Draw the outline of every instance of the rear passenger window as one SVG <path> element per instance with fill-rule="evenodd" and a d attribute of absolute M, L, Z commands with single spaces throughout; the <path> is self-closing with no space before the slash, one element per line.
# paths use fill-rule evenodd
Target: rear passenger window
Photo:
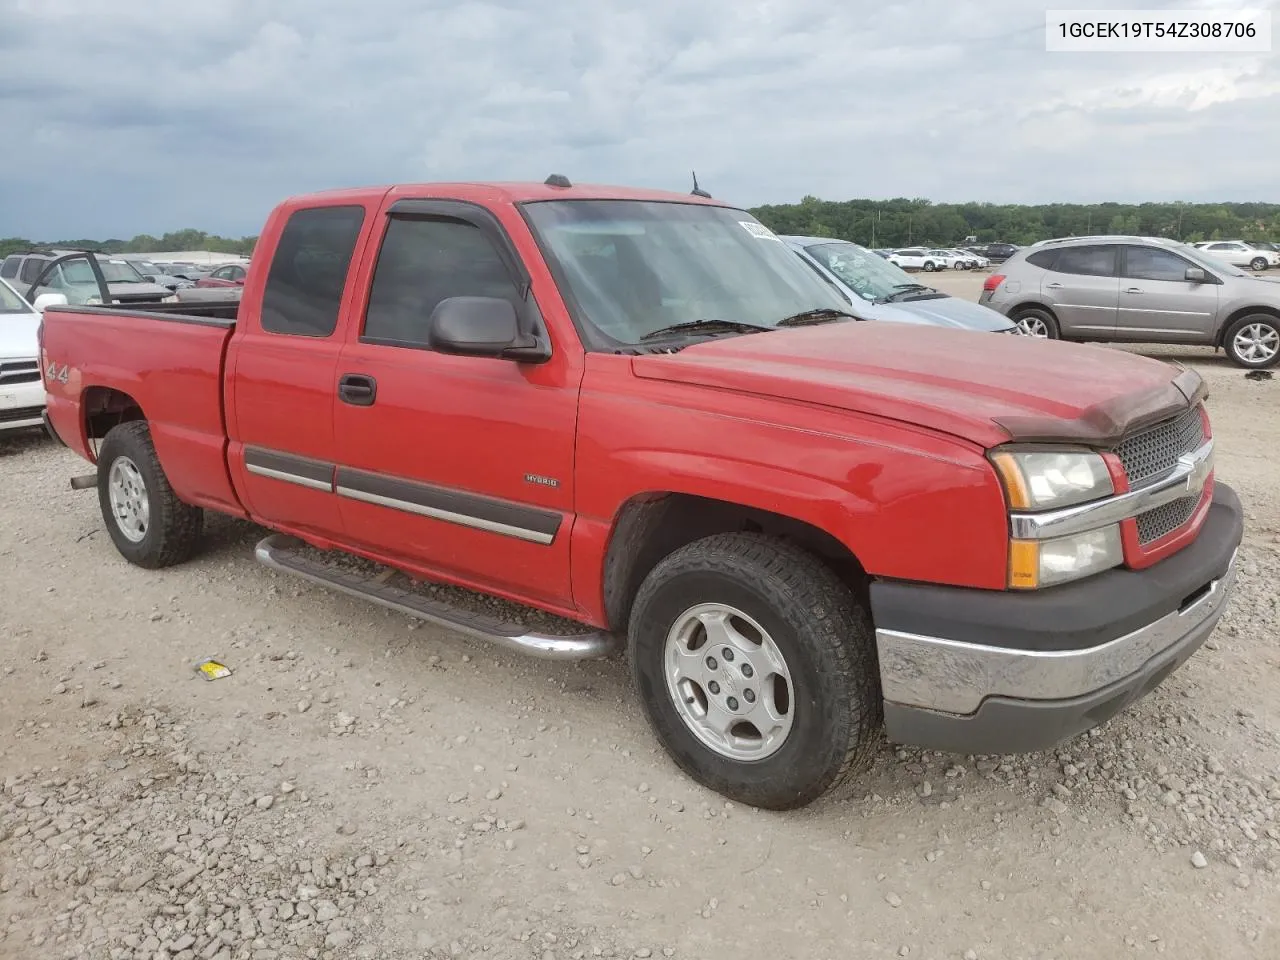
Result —
<path fill-rule="evenodd" d="M 20 259 L 19 257 L 7 257 L 0 266 L 0 278 L 11 279 L 17 276 Z"/>
<path fill-rule="evenodd" d="M 298 210 L 290 216 L 280 237 L 270 269 L 263 298 L 262 327 L 267 332 L 327 338 L 335 329 L 348 270 L 364 219 L 364 208 L 359 205 Z"/>
<path fill-rule="evenodd" d="M 522 304 L 518 291 L 492 243 L 478 227 L 461 221 L 442 219 L 394 218 L 390 220 L 375 270 L 362 338 L 391 345 L 427 346 L 427 323 L 435 307 L 444 299 L 463 295 L 508 299 L 518 310 Z"/>
<path fill-rule="evenodd" d="M 1026 258 L 1029 263 L 1043 269 L 1052 269 L 1058 252 L 1057 250 L 1041 250 L 1030 255 Z"/>
<path fill-rule="evenodd" d="M 1116 275 L 1116 246 L 1082 246 L 1080 247 L 1068 247 L 1060 249 L 1053 268 L 1056 273 L 1110 277 Z"/>

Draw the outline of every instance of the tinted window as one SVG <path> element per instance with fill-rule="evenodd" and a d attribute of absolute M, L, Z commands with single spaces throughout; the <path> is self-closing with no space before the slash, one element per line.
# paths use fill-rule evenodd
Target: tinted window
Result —
<path fill-rule="evenodd" d="M 519 308 L 519 293 L 490 240 L 477 226 L 454 220 L 393 218 L 389 223 L 376 266 L 363 333 L 366 338 L 426 346 L 428 321 L 436 306 L 444 299 L 460 296 L 477 296 L 507 299 Z"/>
<path fill-rule="evenodd" d="M 1116 246 L 1081 246 L 1060 249 L 1053 269 L 1059 273 L 1081 275 L 1104 276 L 1116 276 Z"/>
<path fill-rule="evenodd" d="M 21 280 L 26 283 L 30 283 L 34 282 L 41 271 L 51 260 L 40 258 L 27 258 L 23 264 L 21 272 Z"/>
<path fill-rule="evenodd" d="M 11 279 L 17 276 L 20 262 L 20 257 L 12 256 L 5 259 L 2 265 L 0 265 L 0 277 Z"/>
<path fill-rule="evenodd" d="M 263 298 L 262 325 L 267 332 L 327 338 L 335 329 L 348 269 L 364 218 L 364 208 L 359 206 L 306 208 L 292 214 L 283 230 L 271 265 Z"/>
<path fill-rule="evenodd" d="M 1052 269 L 1058 252 L 1057 250 L 1042 250 L 1029 255 L 1026 259 L 1031 264 L 1044 269 Z"/>
<path fill-rule="evenodd" d="M 1130 246 L 1126 248 L 1126 262 L 1124 277 L 1136 279 L 1164 281 L 1184 281 L 1186 269 L 1192 265 L 1187 261 L 1169 251 L 1147 247 Z"/>

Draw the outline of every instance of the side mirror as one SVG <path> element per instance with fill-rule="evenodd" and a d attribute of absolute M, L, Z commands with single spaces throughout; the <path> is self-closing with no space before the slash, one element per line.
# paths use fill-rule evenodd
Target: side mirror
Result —
<path fill-rule="evenodd" d="M 69 301 L 66 295 L 62 294 L 42 294 L 37 296 L 33 304 L 34 309 L 38 312 L 42 313 L 50 306 L 56 306 L 67 305 Z"/>
<path fill-rule="evenodd" d="M 1184 277 L 1186 281 L 1196 283 L 1205 283 L 1207 279 L 1207 275 L 1203 269 L 1198 267 L 1188 267 L 1185 272 Z"/>
<path fill-rule="evenodd" d="M 550 358 L 549 349 L 535 337 L 521 336 L 516 308 L 510 301 L 500 298 L 461 296 L 443 299 L 434 309 L 428 321 L 428 341 L 431 348 L 443 353 L 539 362 Z"/>

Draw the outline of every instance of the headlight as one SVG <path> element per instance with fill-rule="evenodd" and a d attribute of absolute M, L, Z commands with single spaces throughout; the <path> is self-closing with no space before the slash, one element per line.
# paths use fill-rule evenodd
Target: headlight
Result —
<path fill-rule="evenodd" d="M 1018 510 L 1040 510 L 1068 507 L 1114 494 L 1114 487 L 1105 462 L 1099 454 L 1084 452 L 1029 452 L 1003 451 L 995 454 L 992 459 L 1002 479 L 1011 507 Z"/>
<path fill-rule="evenodd" d="M 1109 526 L 1064 537 L 1042 541 L 1016 540 L 1011 543 L 1010 558 L 1009 587 L 1019 589 L 1036 589 L 1083 578 L 1120 565 L 1123 561 L 1123 549 L 1119 524 Z"/>

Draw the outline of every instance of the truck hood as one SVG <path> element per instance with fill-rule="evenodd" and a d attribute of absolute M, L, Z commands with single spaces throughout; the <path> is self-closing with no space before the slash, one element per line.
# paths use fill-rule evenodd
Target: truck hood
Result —
<path fill-rule="evenodd" d="M 0 313 L 0 359 L 18 359 L 29 360 L 39 357 L 37 330 L 41 319 L 38 313 L 24 313 L 14 314 Z"/>
<path fill-rule="evenodd" d="M 825 406 L 926 427 L 988 447 L 1011 441 L 1077 442 L 1094 446 L 1114 445 L 1127 432 L 1176 414 L 1203 395 L 1204 385 L 1196 372 L 1114 349 L 1017 336 L 977 336 L 974 332 L 866 321 L 787 329 L 702 342 L 675 353 L 632 357 L 632 369 L 636 376 Z"/>
<path fill-rule="evenodd" d="M 893 322 L 910 323 L 988 332 L 1009 330 L 1013 326 L 1008 319 L 996 311 L 983 305 L 951 296 L 895 303 L 857 303 L 851 311 L 869 319 Z"/>

